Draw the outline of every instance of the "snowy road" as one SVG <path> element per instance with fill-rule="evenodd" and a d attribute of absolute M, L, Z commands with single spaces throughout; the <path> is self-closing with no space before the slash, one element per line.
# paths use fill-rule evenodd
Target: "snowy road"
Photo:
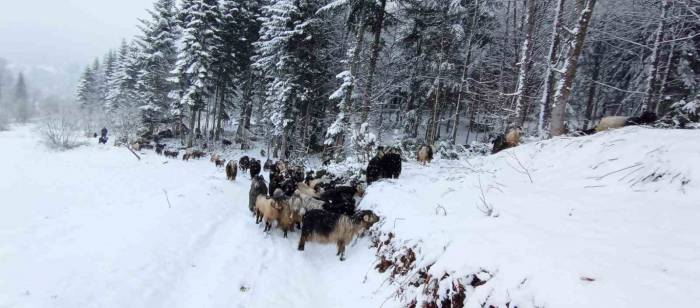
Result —
<path fill-rule="evenodd" d="M 249 176 L 240 174 L 236 183 L 226 182 L 223 169 L 217 169 L 207 160 L 186 163 L 157 156 L 151 151 L 144 151 L 140 162 L 124 148 L 91 145 L 63 153 L 46 151 L 28 127 L 0 133 L 0 144 L 3 150 L 0 161 L 0 194 L 4 200 L 0 205 L 0 307 L 267 307 L 278 304 L 290 307 L 354 307 L 360 305 L 376 306 L 376 298 L 367 297 L 379 284 L 374 280 L 363 281 L 374 260 L 366 239 L 349 248 L 346 262 L 339 262 L 335 256 L 335 247 L 310 244 L 304 252 L 297 251 L 298 231 L 285 240 L 277 229 L 266 237 L 247 210 Z"/>

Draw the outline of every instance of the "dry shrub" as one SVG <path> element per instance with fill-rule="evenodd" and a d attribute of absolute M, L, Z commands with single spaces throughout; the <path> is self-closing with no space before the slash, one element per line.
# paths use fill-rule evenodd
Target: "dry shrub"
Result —
<path fill-rule="evenodd" d="M 85 144 L 84 140 L 81 137 L 80 120 L 77 112 L 68 107 L 59 110 L 53 113 L 47 114 L 39 125 L 39 130 L 42 140 L 47 147 L 58 150 L 68 150 Z"/>

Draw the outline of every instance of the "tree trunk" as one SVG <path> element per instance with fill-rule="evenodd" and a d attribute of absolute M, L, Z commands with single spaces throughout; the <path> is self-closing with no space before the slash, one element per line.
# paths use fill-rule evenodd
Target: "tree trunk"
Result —
<path fill-rule="evenodd" d="M 210 139 L 210 135 L 209 126 L 210 118 L 213 125 L 216 117 L 216 110 L 217 106 L 218 92 L 219 92 L 221 87 L 217 86 L 215 92 L 214 99 L 209 99 L 209 103 L 207 105 L 207 112 L 205 120 L 205 131 L 204 133 L 208 141 L 209 137 Z"/>
<path fill-rule="evenodd" d="M 202 107 L 199 107 L 197 111 L 197 130 L 201 135 L 201 121 Z"/>
<path fill-rule="evenodd" d="M 465 142 L 466 145 L 470 144 L 469 141 L 474 124 L 476 120 L 476 114 L 477 108 L 476 104 L 472 104 L 468 111 L 467 110 L 469 117 L 469 124 L 467 128 L 467 132 Z"/>
<path fill-rule="evenodd" d="M 438 65 L 438 73 L 436 79 L 436 86 L 435 99 L 432 108 L 432 115 L 427 128 L 426 133 L 426 143 L 430 145 L 434 144 L 437 133 L 439 119 L 438 118 L 439 112 L 438 112 L 440 104 L 439 105 L 440 99 L 441 83 L 442 65 L 444 53 L 444 40 L 441 44 L 441 48 L 439 60 Z"/>
<path fill-rule="evenodd" d="M 411 73 L 410 82 L 411 86 L 409 90 L 408 100 L 406 106 L 406 113 L 409 114 L 413 111 L 414 115 L 412 119 L 413 123 L 404 123 L 405 125 L 406 133 L 409 137 L 413 138 L 417 137 L 418 129 L 420 122 L 420 118 L 419 114 L 420 110 L 420 105 L 416 102 L 417 100 L 416 90 L 419 86 L 418 78 L 416 77 L 418 69 L 414 66 Z M 416 59 L 420 59 L 422 55 L 422 38 L 419 38 L 417 43 L 416 50 Z M 420 61 L 423 63 L 425 61 Z"/>
<path fill-rule="evenodd" d="M 350 73 L 352 77 L 352 81 L 350 85 L 346 88 L 345 95 L 345 100 L 349 113 L 347 114 L 348 118 L 353 112 L 355 107 L 354 106 L 352 96 L 353 96 L 354 88 L 356 84 L 359 67 L 359 59 L 363 48 L 364 40 L 364 34 L 366 27 L 365 23 L 363 21 L 359 27 L 356 37 L 356 46 L 355 46 L 350 64 Z"/>
<path fill-rule="evenodd" d="M 658 91 L 660 55 L 661 42 L 664 35 L 667 12 L 670 6 L 670 0 L 661 0 L 661 11 L 656 33 L 655 36 L 655 40 L 650 57 L 651 63 L 649 64 L 646 89 L 643 104 L 643 111 L 652 111 L 656 110 L 656 106 L 658 99 L 657 95 Z"/>
<path fill-rule="evenodd" d="M 383 27 L 385 15 L 385 9 L 387 0 L 380 0 L 380 9 L 376 15 L 376 22 L 373 41 L 371 49 L 371 53 L 369 61 L 368 74 L 364 97 L 363 100 L 362 122 L 366 122 L 368 120 L 373 92 L 374 74 L 375 76 L 376 67 L 381 47 L 381 34 Z"/>
<path fill-rule="evenodd" d="M 542 98 L 540 100 L 540 107 L 538 125 L 538 135 L 544 138 L 546 125 L 546 119 L 549 119 L 548 114 L 551 111 L 551 107 L 554 81 L 554 75 L 553 68 L 555 68 L 557 64 L 557 53 L 560 43 L 560 34 L 563 23 L 563 13 L 565 2 L 565 0 L 558 0 L 553 26 L 551 43 L 548 54 L 547 66 L 545 73 Z"/>
<path fill-rule="evenodd" d="M 514 119 L 511 116 L 510 124 L 514 125 L 518 127 L 522 127 L 526 116 L 526 108 L 523 107 L 526 95 L 527 81 L 529 77 L 531 65 L 532 41 L 535 28 L 536 0 L 527 0 L 527 11 L 525 15 L 526 35 L 522 45 L 519 67 L 520 65 L 517 84 L 515 108 L 513 113 Z"/>
<path fill-rule="evenodd" d="M 364 36 L 366 25 L 360 17 L 360 24 L 356 34 L 356 43 L 350 63 L 350 74 L 352 79 L 349 85 L 345 88 L 344 99 L 345 104 L 344 109 L 340 111 L 344 113 L 346 126 L 351 122 L 354 111 L 354 106 L 352 97 L 357 78 L 359 64 L 359 60 L 362 49 L 363 48 Z M 343 132 L 336 136 L 335 144 L 336 148 L 336 154 L 340 154 L 342 152 L 345 141 L 345 136 L 348 132 Z M 360 13 L 361 17 L 362 13 Z"/>
<path fill-rule="evenodd" d="M 193 105 L 189 108 L 191 109 L 189 130 L 189 134 L 187 140 L 187 147 L 192 147 L 193 145 L 194 138 L 195 132 L 194 125 L 195 127 L 195 122 L 197 115 L 197 113 Z"/>
<path fill-rule="evenodd" d="M 216 127 L 213 129 L 215 130 L 214 137 L 217 142 L 221 137 L 222 126 L 223 120 L 223 116 L 225 113 L 225 106 L 227 94 L 226 87 L 222 85 L 221 89 L 218 94 L 218 106 L 216 109 L 215 117 L 216 121 Z"/>
<path fill-rule="evenodd" d="M 599 49 L 594 47 L 593 49 L 595 53 L 592 57 L 593 57 L 593 69 L 591 77 L 591 81 L 589 86 L 587 102 L 586 107 L 586 115 L 585 113 L 586 120 L 584 123 L 584 128 L 588 128 L 593 121 L 594 117 L 594 112 L 596 103 L 597 89 L 597 84 L 600 71 L 601 59 L 601 55 L 596 52 Z"/>
<path fill-rule="evenodd" d="M 672 64 L 676 44 L 673 42 L 670 47 L 666 61 L 665 67 L 660 80 L 659 89 L 657 94 L 660 99 L 664 102 L 663 96 L 666 91 L 668 80 L 669 75 L 670 77 L 670 71 Z M 655 113 L 659 114 L 660 104 L 656 104 Z"/>
<path fill-rule="evenodd" d="M 550 132 L 552 136 L 556 136 L 566 133 L 565 122 L 566 106 L 571 93 L 574 79 L 576 74 L 579 57 L 583 49 L 588 29 L 591 19 L 596 0 L 588 0 L 578 19 L 576 27 L 573 31 L 572 46 L 567 55 L 563 69 L 563 75 L 557 86 L 557 90 L 554 99 L 554 106 L 552 111 L 552 115 Z"/>
<path fill-rule="evenodd" d="M 467 41 L 467 54 L 462 71 L 456 105 L 454 115 L 454 120 L 452 129 L 452 133 L 450 137 L 452 144 L 456 144 L 459 125 L 460 123 L 460 111 L 463 92 L 465 88 L 468 96 L 470 89 L 468 70 L 471 64 L 472 48 L 474 37 L 474 32 L 477 31 L 478 19 L 480 15 L 480 1 L 476 0 L 474 12 L 472 18 L 470 35 Z"/>

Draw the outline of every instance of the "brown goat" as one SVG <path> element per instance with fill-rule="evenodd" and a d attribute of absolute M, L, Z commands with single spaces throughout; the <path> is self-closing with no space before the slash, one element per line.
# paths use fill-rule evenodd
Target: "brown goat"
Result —
<path fill-rule="evenodd" d="M 222 159 L 217 159 L 215 162 L 216 167 L 224 167 L 226 160 Z"/>
<path fill-rule="evenodd" d="M 519 128 L 516 128 L 509 130 L 505 137 L 506 142 L 509 147 L 514 147 L 520 144 L 522 132 L 523 131 Z"/>
<path fill-rule="evenodd" d="M 237 162 L 233 160 L 230 160 L 226 166 L 226 171 L 227 179 L 233 181 L 235 181 L 237 175 L 237 171 L 238 167 L 237 166 Z"/>
<path fill-rule="evenodd" d="M 421 164 L 425 165 L 433 160 L 433 150 L 431 146 L 427 145 L 422 145 L 424 146 L 421 146 L 417 154 L 417 159 Z"/>
<path fill-rule="evenodd" d="M 282 204 L 274 199 L 263 195 L 259 195 L 256 199 L 256 224 L 264 220 L 265 224 L 264 232 L 270 231 L 273 222 L 279 220 L 281 209 L 282 211 Z"/>
<path fill-rule="evenodd" d="M 315 191 L 315 190 L 305 183 L 304 182 L 301 182 L 297 183 L 297 189 L 300 193 L 311 197 L 318 198 L 320 197 L 320 194 Z"/>
<path fill-rule="evenodd" d="M 277 225 L 283 232 L 285 239 L 289 231 L 293 231 L 294 227 L 297 223 L 301 223 L 301 215 L 296 211 L 291 208 L 290 203 L 291 198 L 286 198 L 275 201 L 280 204 L 281 208 L 278 219 L 278 223 Z"/>
<path fill-rule="evenodd" d="M 210 162 L 215 163 L 220 159 L 220 156 L 217 154 L 212 154 L 210 158 Z"/>

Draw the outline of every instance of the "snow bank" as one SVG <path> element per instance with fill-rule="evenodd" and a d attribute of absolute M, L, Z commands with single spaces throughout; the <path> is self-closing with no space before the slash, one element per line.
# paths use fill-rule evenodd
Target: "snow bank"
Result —
<path fill-rule="evenodd" d="M 436 277 L 440 287 L 439 297 L 457 281 L 466 286 L 466 307 L 496 306 L 541 307 L 655 307 L 693 306 L 700 298 L 700 243 L 700 190 L 695 176 L 700 173 L 700 132 L 685 130 L 657 130 L 638 127 L 630 127 L 579 138 L 561 138 L 528 144 L 493 155 L 464 161 L 438 161 L 427 167 L 405 163 L 401 179 L 380 182 L 369 187 L 363 206 L 373 209 L 385 217 L 380 231 L 395 235 L 393 249 L 383 248 L 385 253 L 406 254 L 396 247 L 413 247 L 418 260 L 405 276 L 395 279 L 395 297 L 405 305 L 417 297 L 419 305 L 430 298 L 430 287 L 417 282 L 426 277 Z"/>

